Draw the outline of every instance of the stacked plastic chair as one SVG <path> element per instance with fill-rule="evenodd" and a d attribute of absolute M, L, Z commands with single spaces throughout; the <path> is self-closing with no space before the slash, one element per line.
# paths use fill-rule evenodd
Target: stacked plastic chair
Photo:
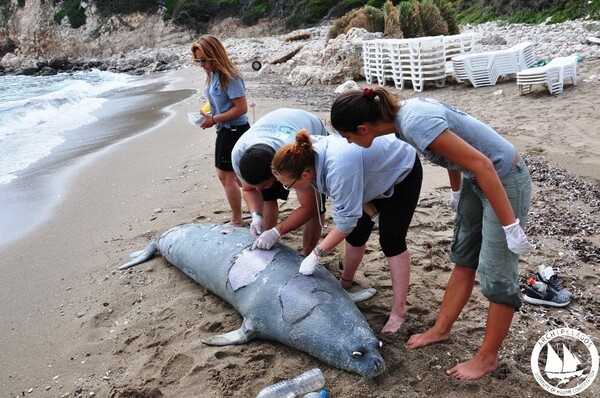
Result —
<path fill-rule="evenodd" d="M 535 59 L 535 53 L 534 44 L 529 42 L 525 42 L 503 50 L 476 53 L 460 55 L 452 57 L 452 66 L 454 74 L 459 82 L 469 80 L 474 87 L 492 86 L 496 84 L 500 76 L 516 76 L 518 72 L 528 67 L 534 63 Z"/>
<path fill-rule="evenodd" d="M 475 33 L 465 33 L 461 34 L 447 36 L 443 36 L 444 47 L 445 53 L 445 57 L 446 61 L 450 61 L 453 56 L 470 53 L 475 51 L 477 37 Z"/>
<path fill-rule="evenodd" d="M 390 64 L 392 72 L 392 78 L 395 88 L 400 89 L 404 89 L 404 84 L 405 80 L 410 79 L 410 68 L 409 59 L 408 40 L 404 39 L 390 39 L 385 43 L 387 44 L 390 58 Z"/>
<path fill-rule="evenodd" d="M 390 55 L 390 50 L 387 44 L 387 39 L 378 39 L 374 40 L 376 48 L 377 79 L 379 86 L 385 86 L 388 80 L 393 80 L 392 62 Z"/>
<path fill-rule="evenodd" d="M 546 85 L 552 96 L 563 92 L 565 79 L 570 79 L 573 85 L 577 85 L 577 56 L 568 56 L 566 57 L 558 57 L 553 59 L 547 64 L 542 66 L 530 68 L 517 73 L 517 84 L 521 95 L 531 93 L 533 84 L 539 84 Z"/>
<path fill-rule="evenodd" d="M 452 70 L 445 62 L 454 54 L 464 54 L 474 50 L 476 34 L 459 34 L 461 35 L 426 37 L 407 39 L 379 39 L 363 41 L 363 66 L 366 83 L 371 84 L 376 83 L 384 87 L 389 81 L 393 81 L 395 88 L 404 89 L 405 82 L 410 82 L 415 91 L 422 91 L 426 81 L 433 81 L 438 87 L 443 86 L 448 75 L 448 71 Z"/>
<path fill-rule="evenodd" d="M 377 46 L 374 40 L 365 40 L 362 47 L 363 67 L 364 71 L 365 79 L 368 84 L 372 84 L 377 77 L 377 64 L 376 60 L 377 54 Z"/>
<path fill-rule="evenodd" d="M 415 91 L 422 92 L 426 81 L 434 81 L 437 87 L 443 87 L 446 79 L 445 51 L 442 36 L 437 37 L 431 37 L 424 40 L 417 40 L 408 42 L 410 73 L 410 80 Z"/>

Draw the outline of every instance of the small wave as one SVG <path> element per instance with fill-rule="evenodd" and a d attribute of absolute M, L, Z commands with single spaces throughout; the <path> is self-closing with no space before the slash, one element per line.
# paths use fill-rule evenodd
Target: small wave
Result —
<path fill-rule="evenodd" d="M 93 113 L 101 107 L 107 100 L 109 93 L 143 84 L 142 80 L 126 75 L 100 71 L 89 71 L 45 77 L 36 77 L 16 76 L 0 77 L 0 85 L 5 89 L 0 96 L 0 185 L 15 179 L 14 174 L 51 153 L 52 149 L 64 142 L 66 134 L 76 134 L 78 129 L 97 120 Z"/>

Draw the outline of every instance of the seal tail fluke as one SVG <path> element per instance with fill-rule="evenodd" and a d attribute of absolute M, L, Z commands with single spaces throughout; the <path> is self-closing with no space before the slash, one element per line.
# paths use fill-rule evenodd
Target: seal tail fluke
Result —
<path fill-rule="evenodd" d="M 158 247 L 156 241 L 151 241 L 148 245 L 144 250 L 138 251 L 133 253 L 129 256 L 131 260 L 128 262 L 118 267 L 118 270 L 124 270 L 134 266 L 142 263 L 148 260 L 154 256 L 158 252 Z"/>

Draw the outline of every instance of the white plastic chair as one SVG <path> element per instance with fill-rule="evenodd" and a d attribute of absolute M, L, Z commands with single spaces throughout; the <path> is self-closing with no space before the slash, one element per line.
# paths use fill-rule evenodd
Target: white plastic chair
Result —
<path fill-rule="evenodd" d="M 372 84 L 374 80 L 377 79 L 377 69 L 376 54 L 377 48 L 375 40 L 364 40 L 362 47 L 363 66 L 365 77 L 365 79 L 368 84 Z"/>
<path fill-rule="evenodd" d="M 442 36 L 424 38 L 421 40 L 410 41 L 408 44 L 409 53 L 410 75 L 414 91 L 422 92 L 426 81 L 434 81 L 437 87 L 443 87 L 446 79 L 446 70 L 444 45 Z"/>
<path fill-rule="evenodd" d="M 532 92 L 532 85 L 537 84 L 546 85 L 549 91 L 552 95 L 556 95 L 562 92 L 564 88 L 564 81 L 569 78 L 574 86 L 577 84 L 577 75 L 576 71 L 577 65 L 577 56 L 568 56 L 566 57 L 559 57 L 552 59 L 548 64 L 541 66 L 527 69 L 517 73 L 517 83 L 520 95 L 524 95 Z"/>

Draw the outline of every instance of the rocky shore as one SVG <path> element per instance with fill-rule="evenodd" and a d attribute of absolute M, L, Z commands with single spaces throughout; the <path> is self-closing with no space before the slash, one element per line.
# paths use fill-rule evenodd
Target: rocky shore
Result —
<path fill-rule="evenodd" d="M 258 60 L 262 67 L 260 74 L 281 74 L 293 85 L 326 84 L 337 84 L 349 79 L 359 80 L 364 78 L 362 67 L 362 41 L 382 37 L 382 33 L 370 33 L 360 29 L 355 29 L 334 39 L 326 40 L 330 25 L 324 25 L 286 34 L 268 35 L 274 29 L 238 26 L 235 21 L 228 20 L 212 27 L 211 33 L 221 37 L 233 59 L 242 67 L 249 67 L 252 62 Z M 107 57 L 97 56 L 79 57 L 65 54 L 41 55 L 16 51 L 6 52 L 10 45 L 5 39 L 4 54 L 0 61 L 0 74 L 44 75 L 95 68 L 109 71 L 141 74 L 183 68 L 189 65 L 189 46 L 195 37 L 181 32 L 171 39 L 180 43 L 161 42 L 160 45 L 125 49 L 119 52 L 103 50 Z M 530 41 L 536 43 L 536 58 L 541 59 L 550 59 L 557 56 L 576 55 L 587 61 L 596 61 L 600 59 L 600 46 L 587 39 L 600 36 L 600 22 L 591 20 L 576 20 L 557 24 L 540 24 L 536 25 L 491 23 L 462 26 L 461 32 L 475 32 L 478 36 L 479 50 L 484 51 L 505 48 L 524 41 Z M 117 39 L 109 40 L 107 34 L 98 39 L 98 45 L 108 46 Z"/>

